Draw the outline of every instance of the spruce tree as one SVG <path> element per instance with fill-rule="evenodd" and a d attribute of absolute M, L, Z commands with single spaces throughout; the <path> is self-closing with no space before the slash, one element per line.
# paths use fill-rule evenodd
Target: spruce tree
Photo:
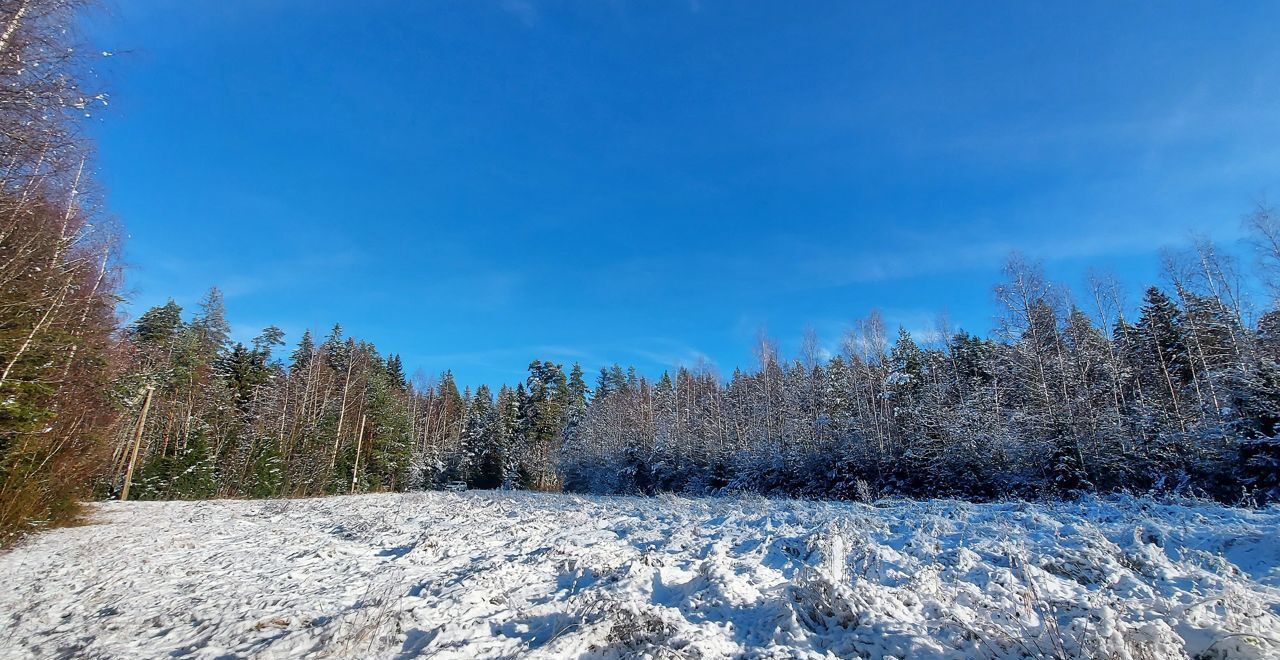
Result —
<path fill-rule="evenodd" d="M 390 378 L 384 366 L 370 370 L 365 397 L 365 436 L 361 438 L 362 462 L 356 480 L 356 490 L 380 492 L 406 489 L 409 485 L 409 474 L 412 444 L 408 414 L 401 398 L 402 394 L 401 384 Z M 380 362 L 374 352 L 375 364 Z M 372 352 L 372 345 L 367 350 Z"/>
<path fill-rule="evenodd" d="M 407 388 L 407 382 L 403 368 L 401 357 L 397 354 L 392 354 L 387 358 L 386 368 L 387 374 L 392 384 L 399 389 L 403 391 Z"/>
<path fill-rule="evenodd" d="M 141 346 L 158 346 L 167 347 L 173 342 L 183 325 L 182 315 L 182 309 L 171 297 L 164 305 L 153 307 L 144 312 L 130 328 L 130 334 Z"/>
<path fill-rule="evenodd" d="M 205 295 L 199 303 L 199 312 L 192 322 L 192 326 L 196 331 L 202 351 L 211 356 L 219 355 L 226 350 L 230 342 L 230 325 L 226 318 L 226 314 L 223 294 L 217 287 L 213 287 Z"/>
<path fill-rule="evenodd" d="M 472 398 L 463 437 L 463 449 L 469 456 L 467 473 L 463 476 L 470 486 L 477 488 L 493 489 L 501 486 L 503 481 L 503 467 L 505 460 L 500 440 L 500 421 L 491 391 L 486 385 L 480 385 Z"/>
<path fill-rule="evenodd" d="M 316 349 L 310 330 L 304 330 L 304 332 L 297 346 L 290 356 L 290 372 L 296 374 L 306 372 L 315 353 Z"/>
<path fill-rule="evenodd" d="M 1141 315 L 1135 329 L 1137 349 L 1132 356 L 1136 361 L 1136 370 L 1143 382 L 1144 391 L 1161 404 L 1155 411 L 1161 416 L 1150 421 L 1160 428 L 1173 428 L 1185 432 L 1189 425 L 1188 404 L 1185 398 L 1187 386 L 1192 382 L 1190 361 L 1181 321 L 1181 314 L 1175 303 L 1155 286 L 1146 290 Z"/>

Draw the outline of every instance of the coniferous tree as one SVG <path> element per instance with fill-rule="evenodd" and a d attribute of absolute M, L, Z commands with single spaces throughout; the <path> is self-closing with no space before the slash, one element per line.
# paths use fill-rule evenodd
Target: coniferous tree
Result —
<path fill-rule="evenodd" d="M 169 346 L 176 337 L 184 324 L 181 317 L 182 309 L 171 297 L 166 304 L 152 308 L 143 313 L 133 324 L 130 329 L 130 334 L 140 346 Z"/>
<path fill-rule="evenodd" d="M 505 460 L 500 439 L 500 420 L 491 391 L 486 385 L 480 385 L 472 397 L 463 438 L 464 451 L 467 455 L 467 469 L 463 477 L 471 487 L 491 489 L 501 487 L 503 480 L 503 467 Z"/>

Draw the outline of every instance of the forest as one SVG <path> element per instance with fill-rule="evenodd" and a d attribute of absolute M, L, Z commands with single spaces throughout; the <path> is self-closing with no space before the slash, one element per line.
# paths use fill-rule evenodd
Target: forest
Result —
<path fill-rule="evenodd" d="M 459 388 L 452 373 L 407 379 L 401 359 L 333 329 L 321 340 L 307 333 L 286 352 L 278 328 L 268 327 L 248 345 L 230 342 L 221 295 L 212 289 L 188 321 L 173 301 L 146 312 L 119 335 L 126 364 L 118 381 L 123 392 L 145 393 L 122 399 L 126 420 L 115 437 L 113 462 L 101 494 L 115 496 L 130 459 L 131 443 L 141 448 L 132 498 L 270 497 L 434 488 L 458 479 L 473 487 L 617 494 L 754 492 L 769 495 L 863 499 L 892 495 L 986 499 L 1005 497 L 1069 497 L 1086 491 L 1180 492 L 1235 503 L 1263 503 L 1279 496 L 1280 445 L 1274 438 L 1280 403 L 1280 312 L 1267 312 L 1251 324 L 1234 262 L 1205 241 L 1183 254 L 1169 252 L 1165 261 L 1170 290 L 1148 287 L 1135 314 L 1126 313 L 1119 284 L 1099 278 L 1092 283 L 1092 312 L 1078 307 L 1033 264 L 1013 257 L 993 293 L 1003 308 L 999 330 L 988 338 L 942 328 L 923 341 L 901 328 L 890 332 L 876 312 L 855 324 L 835 356 L 826 356 L 815 333 L 806 334 L 799 357 L 783 358 L 770 338 L 760 336 L 755 367 L 722 379 L 710 365 L 674 368 L 654 380 L 616 364 L 588 377 L 581 366 L 534 360 L 524 383 Z M 1261 209 L 1249 219 L 1260 237 L 1279 236 L 1271 212 Z M 140 406 L 150 411 L 139 428 Z"/>
<path fill-rule="evenodd" d="M 774 495 L 868 500 L 889 495 L 972 498 L 1071 497 L 1084 492 L 1177 492 L 1241 505 L 1280 500 L 1280 314 L 1273 299 L 1257 307 L 1249 299 L 1280 286 L 1280 217 L 1263 204 L 1244 220 L 1257 255 L 1243 259 L 1205 239 L 1168 253 L 1157 283 L 1130 304 L 1125 286 L 1101 276 L 1089 281 L 1084 296 L 1049 280 L 1036 262 L 1013 255 L 992 292 L 1001 323 L 988 337 L 940 324 L 928 334 L 890 327 L 872 310 L 831 350 L 810 332 L 797 356 L 786 356 L 762 333 L 754 365 L 725 375 L 709 364 L 680 366 L 655 377 L 618 364 L 587 375 L 582 367 L 534 359 L 525 382 L 460 387 L 453 373 L 409 378 L 398 355 L 344 334 L 341 327 L 287 342 L 279 328 L 269 327 L 248 343 L 232 341 L 223 297 L 215 288 L 191 311 L 172 302 L 123 319 L 121 238 L 94 182 L 92 145 L 83 124 L 108 101 L 94 89 L 93 61 L 66 27 L 81 4 L 70 0 L 2 0 L 0 7 L 0 340 L 0 542 L 73 518 L 77 502 L 89 498 L 167 499 L 288 497 L 435 488 L 458 479 L 473 487 L 624 494 L 753 492 Z"/>

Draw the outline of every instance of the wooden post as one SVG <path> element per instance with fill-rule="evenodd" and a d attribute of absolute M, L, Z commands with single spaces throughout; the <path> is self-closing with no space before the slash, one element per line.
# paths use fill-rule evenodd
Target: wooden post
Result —
<path fill-rule="evenodd" d="M 354 494 L 356 490 L 361 450 L 363 431 L 365 426 L 367 415 L 362 415 L 357 436 L 357 443 L 354 467 L 353 468 L 353 474 L 350 493 Z"/>
<path fill-rule="evenodd" d="M 138 424 L 134 436 L 134 441 L 123 488 L 120 499 L 122 501 L 127 501 L 133 475 L 135 468 L 146 420 L 152 400 L 155 387 L 151 384 L 147 389 L 146 395 Z"/>

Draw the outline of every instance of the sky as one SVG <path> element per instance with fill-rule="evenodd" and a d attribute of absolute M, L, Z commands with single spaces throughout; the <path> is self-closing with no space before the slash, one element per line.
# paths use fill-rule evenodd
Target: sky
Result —
<path fill-rule="evenodd" d="M 793 356 L 807 325 L 833 350 L 850 324 L 877 308 L 891 325 L 925 333 L 944 311 L 955 325 L 985 335 L 998 312 L 991 291 L 1011 250 L 1041 261 L 1053 280 L 1079 288 L 1090 268 L 1113 273 L 1135 290 L 1159 279 L 1158 249 L 1185 244 L 1194 232 L 1235 247 L 1246 212 L 1280 193 L 1280 3 L 829 2 L 444 0 L 429 2 L 301 0 L 117 1 L 86 19 L 91 47 L 112 53 L 99 68 L 111 105 L 91 120 L 108 207 L 127 231 L 127 316 L 172 297 L 191 310 L 210 285 L 223 289 L 235 335 L 244 340 L 273 323 L 294 343 L 306 327 L 322 335 L 335 323 L 429 375 L 451 368 L 462 383 L 517 382 L 535 357 L 596 368 L 617 361 L 650 374 L 705 358 L 725 373 L 752 364 L 752 344 L 762 328 Z"/>

